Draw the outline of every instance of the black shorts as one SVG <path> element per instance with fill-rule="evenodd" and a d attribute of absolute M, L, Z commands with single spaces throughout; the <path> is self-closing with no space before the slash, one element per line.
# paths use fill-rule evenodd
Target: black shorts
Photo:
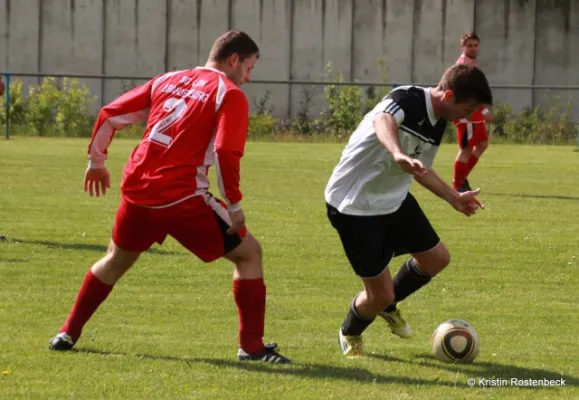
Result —
<path fill-rule="evenodd" d="M 404 254 L 424 252 L 433 248 L 439 243 L 440 239 L 414 197 L 409 193 L 397 211 L 387 215 L 365 216 L 347 215 L 341 213 L 335 208 L 327 203 L 327 215 L 332 225 L 337 231 L 348 259 L 356 274 L 363 278 L 371 278 L 380 275 L 387 267 L 393 257 Z"/>

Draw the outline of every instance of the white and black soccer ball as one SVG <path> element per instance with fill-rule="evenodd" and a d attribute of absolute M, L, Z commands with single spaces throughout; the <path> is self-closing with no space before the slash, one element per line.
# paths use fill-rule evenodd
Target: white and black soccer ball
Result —
<path fill-rule="evenodd" d="M 447 362 L 472 363 L 478 355 L 480 342 L 477 332 L 473 326 L 463 320 L 454 319 L 446 321 L 439 325 L 432 335 L 431 338 L 432 352 L 437 360 Z"/>

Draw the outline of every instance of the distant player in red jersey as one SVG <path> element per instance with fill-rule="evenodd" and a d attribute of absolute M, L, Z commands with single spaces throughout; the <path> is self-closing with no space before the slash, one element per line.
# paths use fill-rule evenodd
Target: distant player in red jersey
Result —
<path fill-rule="evenodd" d="M 457 139 L 459 146 L 459 151 L 454 166 L 453 188 L 461 192 L 470 191 L 471 188 L 467 178 L 470 173 L 488 146 L 489 137 L 486 128 L 486 123 L 493 120 L 493 115 L 487 107 L 482 107 L 473 113 L 468 119 L 464 118 L 454 122 L 457 130 Z M 462 53 L 456 63 L 459 64 L 470 64 L 478 67 L 477 57 L 479 49 L 480 40 L 475 32 L 466 32 L 461 39 L 461 47 Z"/>
<path fill-rule="evenodd" d="M 89 164 L 84 181 L 84 189 L 92 195 L 105 194 L 110 185 L 109 173 L 105 167 L 108 147 L 116 131 L 138 121 L 148 121 L 142 140 L 133 151 L 124 169 L 121 187 L 122 197 L 116 216 L 108 252 L 87 273 L 71 311 L 59 332 L 49 343 L 52 350 L 71 350 L 80 337 L 83 327 L 112 290 L 114 285 L 145 251 L 155 243 L 162 244 L 168 234 L 205 263 L 224 257 L 234 263 L 233 292 L 239 315 L 239 342 L 238 359 L 280 363 L 287 363 L 291 361 L 277 352 L 275 343 L 263 344 L 266 297 L 260 244 L 246 229 L 240 189 L 240 160 L 243 155 L 248 127 L 248 101 L 239 86 L 250 81 L 252 70 L 259 56 L 259 47 L 246 33 L 231 30 L 219 37 L 214 43 L 205 66 L 183 71 L 165 73 L 126 93 L 101 109 L 89 145 Z M 208 169 L 214 164 L 216 168 L 219 188 L 224 201 L 215 198 L 209 191 Z"/>
<path fill-rule="evenodd" d="M 2 96 L 4 94 L 5 90 L 5 86 L 0 76 L 0 96 Z"/>

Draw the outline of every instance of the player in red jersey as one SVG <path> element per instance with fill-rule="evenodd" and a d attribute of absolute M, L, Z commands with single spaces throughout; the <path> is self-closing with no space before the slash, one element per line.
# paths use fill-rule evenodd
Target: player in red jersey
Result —
<path fill-rule="evenodd" d="M 121 186 L 122 198 L 117 211 L 108 253 L 88 271 L 71 311 L 59 332 L 49 343 L 52 350 L 70 350 L 78 340 L 85 324 L 112 290 L 113 286 L 144 252 L 156 242 L 162 244 L 168 234 L 205 263 L 224 257 L 234 263 L 233 292 L 239 315 L 239 359 L 283 363 L 291 361 L 277 352 L 275 343 L 263 344 L 266 297 L 266 288 L 263 280 L 261 246 L 246 229 L 240 189 L 240 160 L 243 155 L 247 133 L 249 112 L 247 99 L 239 87 L 250 80 L 253 67 L 259 56 L 258 46 L 246 33 L 230 30 L 214 42 L 206 66 L 182 71 L 165 73 L 126 93 L 101 109 L 89 144 L 89 164 L 84 181 L 84 189 L 93 195 L 105 194 L 110 185 L 109 173 L 105 167 L 108 147 L 116 131 L 138 121 L 148 121 L 142 140 L 132 153 L 124 169 Z M 216 166 L 219 188 L 224 200 L 217 199 L 209 191 L 208 169 L 212 164 Z"/>
<path fill-rule="evenodd" d="M 457 139 L 459 146 L 459 151 L 454 166 L 453 188 L 461 192 L 470 191 L 471 188 L 467 178 L 470 173 L 488 146 L 489 137 L 486 128 L 486 123 L 493 120 L 493 115 L 487 107 L 481 107 L 469 117 L 454 121 L 457 131 Z M 478 67 L 477 57 L 479 49 L 480 40 L 475 32 L 466 32 L 461 39 L 461 47 L 462 53 L 456 63 L 459 64 L 470 64 Z"/>

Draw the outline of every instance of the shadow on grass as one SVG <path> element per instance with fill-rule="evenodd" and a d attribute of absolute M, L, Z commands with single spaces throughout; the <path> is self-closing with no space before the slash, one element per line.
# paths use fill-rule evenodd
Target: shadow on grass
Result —
<path fill-rule="evenodd" d="M 228 368 L 259 373 L 277 374 L 302 378 L 330 380 L 336 380 L 375 383 L 411 385 L 452 387 L 458 386 L 455 382 L 445 381 L 437 379 L 424 379 L 417 377 L 405 377 L 377 374 L 356 366 L 348 367 L 343 367 L 320 364 L 301 364 L 297 362 L 290 364 L 268 364 L 256 362 L 242 362 L 235 360 L 212 358 L 203 358 L 181 357 L 165 355 L 139 354 L 129 354 L 121 352 L 112 352 L 91 348 L 80 348 L 73 351 L 77 353 L 93 354 L 109 356 L 121 356 L 184 363 L 190 367 L 194 364 L 206 364 L 223 368 Z M 392 358 L 383 357 L 388 361 L 399 361 Z"/>
<path fill-rule="evenodd" d="M 530 368 L 496 363 L 483 361 L 470 364 L 448 363 L 441 362 L 435 359 L 433 355 L 429 354 L 420 354 L 415 356 L 415 361 L 409 360 L 395 359 L 399 362 L 413 364 L 419 366 L 445 370 L 452 373 L 460 373 L 475 378 L 478 386 L 478 382 L 479 378 L 487 378 L 506 379 L 510 382 L 510 378 L 542 380 L 544 379 L 551 380 L 565 379 L 565 386 L 579 386 L 579 378 L 562 374 L 557 372 L 538 368 Z M 371 353 L 370 357 L 389 362 L 393 360 L 391 357 Z M 526 386 L 535 390 L 538 387 Z"/>
<path fill-rule="evenodd" d="M 485 192 L 484 195 L 490 195 L 506 197 L 522 198 L 545 199 L 560 200 L 564 200 L 579 201 L 579 197 L 574 196 L 554 195 L 541 194 L 509 193 L 505 193 Z"/>
<path fill-rule="evenodd" d="M 15 243 L 16 242 L 29 245 L 39 245 L 51 248 L 70 250 L 85 250 L 103 253 L 107 252 L 108 246 L 106 245 L 79 243 L 64 243 L 51 241 L 39 240 L 24 240 L 16 238 L 8 238 L 7 241 Z M 182 253 L 155 248 L 151 248 L 145 253 L 167 255 L 187 255 L 186 253 Z"/>
<path fill-rule="evenodd" d="M 6 258 L 0 257 L 0 262 L 13 263 L 24 263 L 30 261 L 27 259 L 7 258 Z"/>
<path fill-rule="evenodd" d="M 219 367 L 262 373 L 269 373 L 286 375 L 303 378 L 347 380 L 361 382 L 381 383 L 470 388 L 466 383 L 459 380 L 454 382 L 437 379 L 424 379 L 416 377 L 405 377 L 377 374 L 356 366 L 348 367 L 343 367 L 320 364 L 301 364 L 297 362 L 287 365 L 281 365 L 246 362 L 226 359 L 182 357 L 166 355 L 138 354 L 131 355 L 123 352 L 113 352 L 91 348 L 80 348 L 72 351 L 78 353 L 128 357 L 185 363 L 189 368 L 194 364 L 208 364 Z M 475 378 L 477 388 L 479 378 L 498 379 L 506 379 L 510 382 L 510 378 L 544 380 L 555 380 L 564 379 L 566 388 L 570 386 L 579 387 L 579 378 L 558 373 L 553 371 L 537 368 L 531 368 L 488 362 L 476 362 L 472 364 L 456 364 L 439 362 L 430 354 L 415 355 L 415 360 L 409 360 L 378 354 L 368 354 L 368 357 L 391 363 L 403 363 L 438 369 Z M 534 386 L 519 386 L 521 388 L 538 389 Z"/>

